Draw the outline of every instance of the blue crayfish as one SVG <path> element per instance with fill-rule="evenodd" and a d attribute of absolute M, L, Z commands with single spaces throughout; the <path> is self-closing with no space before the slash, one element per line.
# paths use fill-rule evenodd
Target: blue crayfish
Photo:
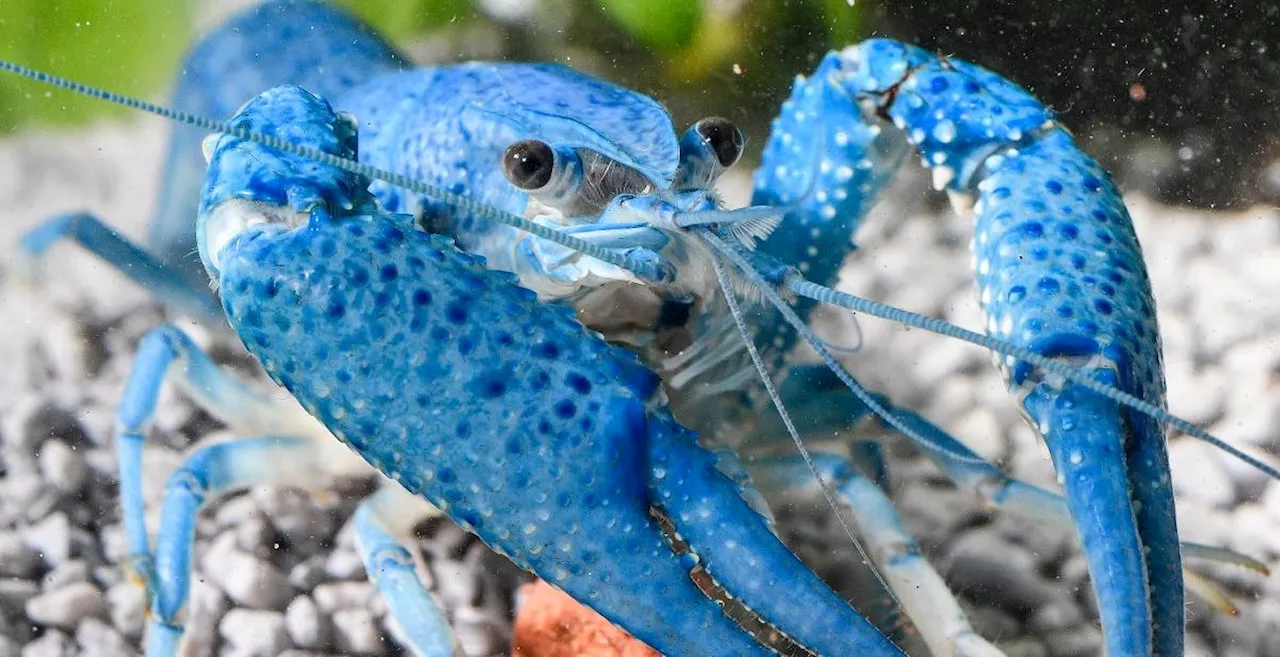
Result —
<path fill-rule="evenodd" d="M 1000 654 L 970 624 L 889 505 L 875 452 L 758 458 L 745 468 L 713 428 L 738 404 L 742 431 L 759 441 L 847 427 L 871 414 L 913 440 L 944 472 L 1003 508 L 1078 528 L 1088 559 L 1110 655 L 1180 655 L 1183 641 L 1183 553 L 1249 564 L 1223 549 L 1179 544 L 1165 448 L 1165 423 L 1216 440 L 1164 413 L 1164 382 L 1153 302 L 1137 239 L 1116 188 L 1044 106 L 1014 84 L 984 69 L 883 39 L 828 54 L 810 77 L 799 79 L 768 140 L 749 209 L 723 210 L 712 186 L 743 152 L 743 136 L 725 119 L 704 119 L 678 137 L 666 110 L 649 98 L 553 64 L 476 64 L 418 69 L 346 14 L 313 2 L 273 2 L 249 11 L 208 36 L 188 57 L 172 103 L 178 111 L 231 121 L 201 144 L 197 128 L 183 127 L 173 137 L 150 253 L 126 242 L 89 214 L 62 216 L 27 236 L 34 253 L 67 236 L 117 265 L 177 310 L 226 321 L 271 377 L 302 404 L 263 395 L 213 364 L 180 330 L 161 326 L 144 340 L 120 410 L 121 495 L 133 570 L 147 584 L 153 616 L 147 653 L 172 655 L 181 639 L 195 515 L 208 496 L 251 484 L 305 482 L 356 466 L 312 438 L 331 434 L 393 482 L 362 505 L 356 519 L 361 554 L 413 649 L 423 655 L 451 654 L 456 648 L 403 543 L 406 527 L 434 506 L 497 550 L 667 654 L 901 654 L 892 640 L 830 590 L 774 536 L 762 498 L 819 483 L 838 513 L 845 507 L 889 589 L 934 655 Z M 817 302 L 835 303 L 974 341 L 999 353 L 1012 392 L 1049 447 L 1065 496 L 1011 480 L 935 425 L 861 388 L 805 323 Z M 970 202 L 977 225 L 973 253 L 989 335 L 985 337 L 830 290 L 876 193 L 913 146 L 933 171 L 936 185 Z M 165 376 L 177 376 L 202 406 L 251 438 L 198 447 L 170 481 L 154 551 L 143 523 L 139 453 Z M 775 633 L 747 632 L 690 575 L 698 573 Z M 784 357 L 802 340 L 819 352 L 820 366 L 796 366 Z"/>

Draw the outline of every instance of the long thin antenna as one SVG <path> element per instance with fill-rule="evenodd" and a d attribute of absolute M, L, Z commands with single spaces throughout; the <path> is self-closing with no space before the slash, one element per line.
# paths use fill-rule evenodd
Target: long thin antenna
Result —
<path fill-rule="evenodd" d="M 540 238 L 551 241 L 589 256 L 628 270 L 640 277 L 654 282 L 666 282 L 670 275 L 654 263 L 641 261 L 595 245 L 550 227 L 537 224 L 522 217 L 502 211 L 469 198 L 424 182 L 315 149 L 297 145 L 273 136 L 261 134 L 220 121 L 172 109 L 91 86 L 0 59 L 0 70 L 77 93 L 152 114 L 209 131 L 226 134 L 331 166 L 371 179 L 376 179 L 443 202 L 468 213 L 528 232 Z"/>
<path fill-rule="evenodd" d="M 1219 438 L 1155 405 L 1130 393 L 1095 380 L 1084 372 L 1062 362 L 1054 360 L 1015 344 L 962 328 L 938 319 L 922 315 L 820 285 L 796 276 L 785 281 L 786 289 L 800 296 L 839 306 L 984 347 L 1000 354 L 1023 360 L 1048 373 L 1060 376 L 1075 384 L 1080 385 L 1121 405 L 1132 409 L 1216 447 L 1239 459 L 1274 479 L 1280 479 L 1280 471 Z M 743 258 L 743 265 L 750 267 Z"/>
<path fill-rule="evenodd" d="M 858 552 L 862 560 L 899 610 L 906 614 L 906 610 L 891 587 L 881 573 L 844 516 L 829 483 L 821 475 L 808 449 L 804 444 L 790 416 L 753 341 L 744 319 L 724 266 L 718 257 L 712 256 L 711 262 L 719 284 L 724 295 L 731 315 L 744 341 L 748 352 L 767 393 L 795 444 L 800 455 L 812 474 L 841 527 Z"/>

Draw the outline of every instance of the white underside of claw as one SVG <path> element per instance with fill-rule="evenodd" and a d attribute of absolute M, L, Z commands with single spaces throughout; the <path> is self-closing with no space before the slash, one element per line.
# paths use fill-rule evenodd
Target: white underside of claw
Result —
<path fill-rule="evenodd" d="M 246 230 L 255 226 L 271 224 L 280 224 L 292 228 L 302 225 L 307 219 L 308 213 L 298 212 L 283 206 L 272 205 L 256 201 L 240 199 L 233 199 L 220 204 L 210 212 L 203 222 L 202 241 L 210 262 L 215 267 L 220 267 L 221 253 L 235 237 Z"/>

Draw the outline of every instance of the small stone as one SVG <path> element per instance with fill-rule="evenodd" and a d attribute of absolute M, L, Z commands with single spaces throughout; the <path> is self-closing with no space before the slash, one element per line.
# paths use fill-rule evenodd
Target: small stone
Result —
<path fill-rule="evenodd" d="M 30 518 L 28 514 L 32 507 L 42 503 L 41 499 L 49 491 L 49 487 L 34 467 L 18 469 L 10 461 L 8 474 L 0 479 L 0 509 L 3 513 L 2 519 L 5 525 L 24 524 Z"/>
<path fill-rule="evenodd" d="M 1250 502 L 1238 506 L 1232 514 L 1232 531 L 1229 539 L 1231 547 L 1244 554 L 1265 559 L 1266 555 L 1280 555 L 1280 523 L 1276 523 L 1262 505 Z"/>
<path fill-rule="evenodd" d="M 26 543 L 14 532 L 0 532 L 0 576 L 27 579 L 31 579 L 38 574 L 42 566 L 40 556 L 37 551 Z"/>
<path fill-rule="evenodd" d="M 232 530 L 236 534 L 237 545 L 241 550 L 261 559 L 270 559 L 270 551 L 275 538 L 273 527 L 260 511 L 239 522 Z"/>
<path fill-rule="evenodd" d="M 76 631 L 76 640 L 80 647 L 83 655 L 92 655 L 96 657 L 129 657 L 136 652 L 115 629 L 108 624 L 95 618 L 89 618 L 82 621 Z"/>
<path fill-rule="evenodd" d="M 236 654 L 248 657 L 275 657 L 289 647 L 289 640 L 286 632 L 284 615 L 277 611 L 235 608 L 227 612 L 218 625 L 219 635 L 235 649 Z"/>
<path fill-rule="evenodd" d="M 948 581 L 960 589 L 995 590 L 1002 592 L 996 602 L 1000 608 L 1017 613 L 1041 608 L 1058 597 L 1057 589 L 1037 574 L 1035 560 L 1029 553 L 1017 546 L 1004 540 L 992 529 L 981 529 L 968 532 L 953 542 L 946 557 L 945 574 Z"/>
<path fill-rule="evenodd" d="M 88 564 L 80 559 L 69 559 L 45 574 L 41 584 L 42 588 L 49 590 L 63 587 L 72 583 L 90 581 L 90 572 Z"/>
<path fill-rule="evenodd" d="M 1041 635 L 1073 628 L 1084 623 L 1084 619 L 1078 608 L 1065 599 L 1044 606 L 1033 613 L 1028 620 L 1028 626 L 1032 633 Z"/>
<path fill-rule="evenodd" d="M 997 644 L 1000 650 L 1004 653 L 1005 657 L 1048 657 L 1049 652 L 1044 645 L 1039 639 L 1032 637 L 1020 637 L 1006 641 L 999 641 Z"/>
<path fill-rule="evenodd" d="M 1170 357 L 1167 362 L 1166 369 L 1168 384 L 1168 404 L 1171 411 L 1195 425 L 1202 426 L 1217 419 L 1223 411 L 1226 404 L 1227 392 L 1230 388 L 1222 370 L 1216 367 L 1197 368 L 1190 357 Z"/>
<path fill-rule="evenodd" d="M 1100 631 L 1090 625 L 1081 625 L 1069 630 L 1051 633 L 1045 637 L 1045 644 L 1048 648 L 1051 657 L 1091 657 L 1098 654 L 1102 647 L 1102 637 Z"/>
<path fill-rule="evenodd" d="M 329 629 L 316 604 L 310 597 L 304 595 L 296 598 L 290 603 L 285 613 L 286 628 L 294 645 L 301 648 L 314 649 L 320 649 L 327 645 L 329 638 Z"/>
<path fill-rule="evenodd" d="M 62 493 L 71 494 L 78 492 L 83 486 L 86 476 L 86 468 L 83 458 L 64 441 L 55 439 L 43 443 L 38 457 L 40 470 L 46 480 Z"/>
<path fill-rule="evenodd" d="M 78 652 L 72 639 L 64 633 L 54 630 L 50 630 L 34 641 L 26 645 L 21 652 L 21 657 L 75 657 Z"/>
<path fill-rule="evenodd" d="M 123 581 L 110 587 L 106 593 L 110 618 L 114 627 L 125 636 L 135 639 L 141 637 L 144 626 L 146 605 L 146 594 L 144 588 L 127 581 Z"/>
<path fill-rule="evenodd" d="M 1214 448 L 1199 441 L 1185 438 L 1169 442 L 1168 450 L 1169 459 L 1175 491 L 1180 496 L 1219 508 L 1229 507 L 1236 499 L 1236 484 L 1221 466 L 1219 460 L 1212 452 Z"/>
<path fill-rule="evenodd" d="M 324 567 L 325 555 L 315 555 L 295 565 L 289 572 L 288 579 L 295 588 L 302 591 L 308 591 L 314 589 L 325 577 Z"/>
<path fill-rule="evenodd" d="M 215 522 L 221 529 L 235 528 L 245 521 L 262 515 L 258 505 L 253 497 L 248 495 L 239 495 L 225 499 L 219 504 L 214 515 Z"/>
<path fill-rule="evenodd" d="M 61 511 L 48 516 L 39 522 L 22 530 L 22 537 L 26 544 L 37 551 L 46 564 L 52 567 L 56 567 L 70 556 L 72 539 L 70 523 L 66 514 Z"/>
<path fill-rule="evenodd" d="M 1023 633 L 1021 623 L 1011 614 L 996 608 L 987 606 L 979 606 L 974 608 L 965 610 L 975 632 L 984 637 L 1004 637 L 1017 636 Z"/>
<path fill-rule="evenodd" d="M 102 593 L 92 584 L 87 582 L 76 582 L 64 587 L 44 593 L 29 600 L 25 608 L 28 617 L 37 624 L 71 630 L 84 618 L 105 616 L 106 606 Z"/>
<path fill-rule="evenodd" d="M 332 617 L 335 636 L 335 646 L 340 652 L 367 655 L 384 655 L 386 646 L 373 616 L 367 608 L 348 608 L 335 611 Z"/>
<path fill-rule="evenodd" d="M 35 582 L 18 578 L 0 579 L 0 608 L 11 611 L 24 610 L 27 601 L 39 594 L 40 588 Z"/>
<path fill-rule="evenodd" d="M 287 577 L 272 565 L 234 547 L 215 551 L 212 546 L 202 563 L 204 572 L 210 580 L 221 588 L 238 605 L 256 609 L 283 610 L 295 594 L 294 590 Z"/>
<path fill-rule="evenodd" d="M 332 613 L 340 609 L 349 608 L 369 608 L 377 593 L 373 585 L 367 581 L 343 581 L 341 582 L 327 582 L 316 586 L 312 593 L 315 603 L 326 613 Z"/>
<path fill-rule="evenodd" d="M 325 572 L 330 579 L 339 580 L 350 580 L 364 577 L 364 568 L 362 560 L 353 548 L 345 547 L 338 547 L 328 557 L 325 564 Z"/>
<path fill-rule="evenodd" d="M 1003 430 L 995 413 L 991 409 L 980 406 L 972 409 L 954 424 L 954 435 L 967 446 L 981 456 L 992 461 L 998 461 L 1002 459 L 1007 448 Z"/>
<path fill-rule="evenodd" d="M 1261 498 L 1261 502 L 1275 522 L 1280 522 L 1280 481 L 1269 481 Z"/>
<path fill-rule="evenodd" d="M 217 641 L 217 632 L 221 621 L 229 606 L 227 598 L 219 588 L 204 578 L 196 578 L 192 582 L 184 641 L 189 648 L 188 654 L 197 655 L 212 655 Z"/>

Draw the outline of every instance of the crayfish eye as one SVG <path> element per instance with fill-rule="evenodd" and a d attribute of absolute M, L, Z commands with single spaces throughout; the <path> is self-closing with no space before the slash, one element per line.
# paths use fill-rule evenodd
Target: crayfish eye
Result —
<path fill-rule="evenodd" d="M 735 164 L 742 155 L 745 143 L 745 139 L 742 133 L 730 120 L 720 117 L 710 117 L 698 121 L 695 128 L 711 147 L 722 167 L 728 168 Z"/>
<path fill-rule="evenodd" d="M 519 189 L 527 191 L 534 191 L 545 187 L 551 179 L 554 169 L 555 155 L 550 145 L 540 140 L 524 140 L 512 144 L 506 151 L 503 158 L 503 171 L 508 180 Z"/>

